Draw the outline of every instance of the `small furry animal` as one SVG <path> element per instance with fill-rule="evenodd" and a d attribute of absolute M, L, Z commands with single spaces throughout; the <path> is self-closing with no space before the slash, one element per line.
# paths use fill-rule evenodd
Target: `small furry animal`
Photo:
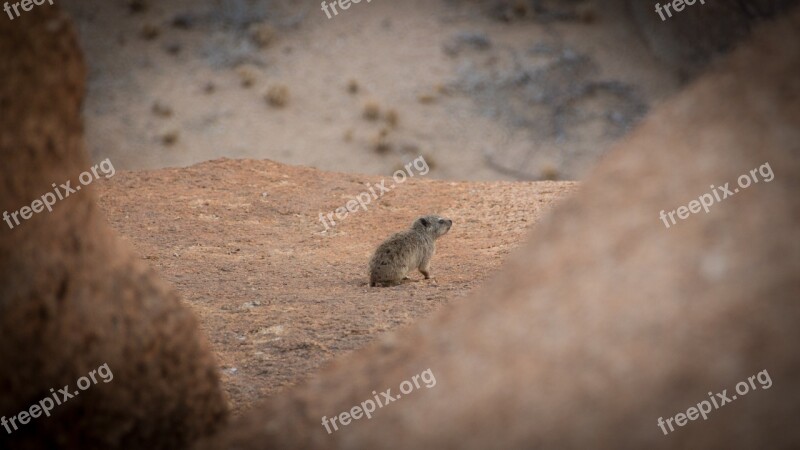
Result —
<path fill-rule="evenodd" d="M 375 252 L 369 263 L 370 281 L 370 286 L 389 286 L 398 284 L 405 279 L 410 271 L 416 268 L 424 275 L 425 279 L 430 279 L 430 263 L 435 251 L 435 240 L 448 232 L 452 224 L 452 220 L 434 215 L 427 215 L 419 218 L 414 221 L 410 230 L 394 234 L 382 243 Z"/>

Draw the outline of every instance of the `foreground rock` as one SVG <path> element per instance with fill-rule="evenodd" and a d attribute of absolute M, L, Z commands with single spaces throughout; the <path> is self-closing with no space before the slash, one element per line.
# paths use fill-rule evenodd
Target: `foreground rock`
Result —
<path fill-rule="evenodd" d="M 800 200 L 797 196 L 800 162 L 797 145 L 800 140 L 800 15 L 796 14 L 766 31 L 660 109 L 599 166 L 579 193 L 538 226 L 526 248 L 518 253 L 502 273 L 471 298 L 403 332 L 388 335 L 370 348 L 339 360 L 306 383 L 243 417 L 202 448 L 599 448 L 792 448 L 800 445 L 800 382 L 800 358 L 794 345 L 800 338 L 800 279 Z M 771 182 L 765 169 L 760 182 L 667 229 L 659 218 L 659 210 L 673 210 L 729 181 L 733 189 L 738 177 L 766 164 L 775 172 Z M 418 389 L 329 435 L 321 422 L 373 398 L 372 391 L 397 393 L 400 382 L 429 369 L 435 376 L 436 386 Z M 665 436 L 657 424 L 709 398 L 708 392 L 736 395 L 735 385 L 766 370 L 771 384 L 757 382 L 750 392 Z"/>
<path fill-rule="evenodd" d="M 75 191 L 62 200 L 53 199 L 52 213 L 44 210 L 17 225 L 0 224 L 0 411 L 4 428 L 0 428 L 0 448 L 178 448 L 213 430 L 225 417 L 226 409 L 213 357 L 190 312 L 179 303 L 178 297 L 113 235 L 95 204 L 91 190 L 78 190 L 78 174 L 92 167 L 83 148 L 80 106 L 84 91 L 85 71 L 69 21 L 50 5 L 27 12 L 13 21 L 0 20 L 0 103 L 4 115 L 0 125 L 0 211 L 16 212 L 68 180 Z M 55 394 L 61 405 L 43 401 Z M 63 197 L 68 189 L 57 187 Z M 41 201 L 32 208 L 42 209 Z"/>

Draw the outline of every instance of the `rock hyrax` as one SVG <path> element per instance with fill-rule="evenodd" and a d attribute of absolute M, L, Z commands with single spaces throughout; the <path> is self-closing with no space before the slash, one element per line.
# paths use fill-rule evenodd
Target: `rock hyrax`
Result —
<path fill-rule="evenodd" d="M 448 232 L 452 225 L 452 221 L 435 215 L 428 215 L 419 218 L 414 221 L 410 230 L 397 233 L 390 237 L 377 248 L 369 264 L 370 278 L 370 286 L 387 286 L 399 284 L 412 269 L 416 268 L 424 275 L 425 279 L 430 279 L 430 263 L 435 251 L 435 240 Z"/>

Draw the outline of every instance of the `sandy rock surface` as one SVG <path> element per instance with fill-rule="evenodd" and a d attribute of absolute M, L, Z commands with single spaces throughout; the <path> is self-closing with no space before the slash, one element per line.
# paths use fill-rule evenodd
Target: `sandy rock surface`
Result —
<path fill-rule="evenodd" d="M 339 174 L 263 161 L 243 160 L 216 160 L 187 168 L 119 173 L 100 184 L 100 204 L 112 225 L 173 286 L 198 317 L 218 356 L 224 384 L 235 413 L 298 381 L 328 360 L 370 343 L 376 336 L 427 315 L 447 302 L 457 302 L 499 268 L 508 253 L 523 242 L 528 232 L 557 200 L 578 189 L 577 182 L 475 183 L 409 179 L 363 209 L 358 210 L 325 231 L 318 214 L 332 211 L 383 179 L 387 188 L 394 182 L 393 178 Z M 367 263 L 376 246 L 390 234 L 407 228 L 416 217 L 430 212 L 447 216 L 455 222 L 451 231 L 439 240 L 432 264 L 433 281 L 424 281 L 418 272 L 410 275 L 415 282 L 392 288 L 368 288 Z"/>

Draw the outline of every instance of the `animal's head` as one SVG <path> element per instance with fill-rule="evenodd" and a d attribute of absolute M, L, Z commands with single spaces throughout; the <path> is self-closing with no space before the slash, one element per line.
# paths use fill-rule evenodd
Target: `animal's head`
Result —
<path fill-rule="evenodd" d="M 412 226 L 413 229 L 419 230 L 431 235 L 435 238 L 437 238 L 447 233 L 450 229 L 452 225 L 452 220 L 436 215 L 427 215 L 416 219 Z"/>

